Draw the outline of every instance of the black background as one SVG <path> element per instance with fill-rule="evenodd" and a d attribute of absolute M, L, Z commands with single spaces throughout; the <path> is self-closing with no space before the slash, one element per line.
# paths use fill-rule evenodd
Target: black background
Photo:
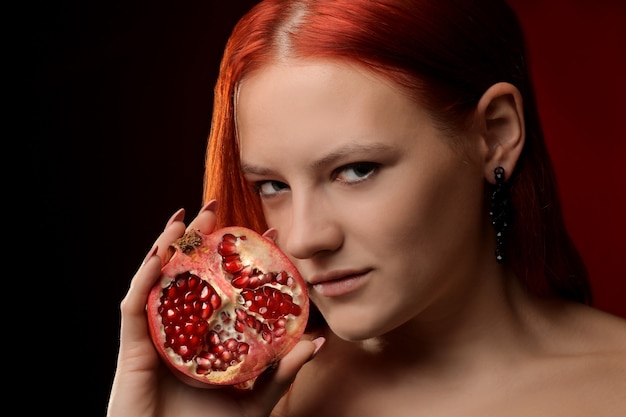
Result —
<path fill-rule="evenodd" d="M 25 408 L 57 409 L 65 415 L 95 416 L 104 415 L 114 368 L 119 336 L 119 304 L 137 267 L 168 219 L 179 207 L 185 207 L 191 219 L 201 207 L 203 164 L 212 107 L 212 93 L 224 44 L 236 21 L 257 1 L 193 1 L 189 2 L 83 1 L 45 2 L 28 11 L 27 48 L 22 49 L 31 63 L 25 71 L 27 91 L 33 93 L 28 102 L 27 123 L 23 124 L 28 168 L 22 180 L 28 180 L 26 203 L 27 223 L 36 227 L 26 240 L 36 240 L 36 257 L 31 261 L 42 282 L 37 289 L 37 322 L 50 329 L 37 336 L 29 366 L 44 390 L 56 393 L 44 401 L 29 401 L 20 405 Z"/>

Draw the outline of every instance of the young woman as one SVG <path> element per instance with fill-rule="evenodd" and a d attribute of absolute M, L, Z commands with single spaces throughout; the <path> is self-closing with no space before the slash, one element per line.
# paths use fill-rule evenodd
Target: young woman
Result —
<path fill-rule="evenodd" d="M 626 322 L 589 307 L 591 296 L 585 268 L 564 227 L 551 162 L 546 150 L 525 59 L 523 36 L 513 11 L 501 0 L 264 0 L 238 23 L 226 48 L 215 93 L 215 109 L 208 147 L 204 209 L 186 226 L 183 209 L 174 214 L 137 273 L 122 304 L 121 344 L 108 416 L 453 416 L 623 416 L 626 412 Z M 267 233 L 294 262 L 309 285 L 310 298 L 320 315 L 319 323 L 274 370 L 263 375 L 249 392 L 226 388 L 205 390 L 187 387 L 163 367 L 149 338 L 145 314 L 146 297 L 167 257 L 167 247 L 189 227 L 207 232 L 234 223 Z"/>

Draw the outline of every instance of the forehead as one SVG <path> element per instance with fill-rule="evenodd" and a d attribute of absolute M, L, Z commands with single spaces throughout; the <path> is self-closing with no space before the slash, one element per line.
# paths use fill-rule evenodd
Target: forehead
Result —
<path fill-rule="evenodd" d="M 290 106 L 296 105 L 296 109 L 306 106 L 313 106 L 323 99 L 328 104 L 344 105 L 353 104 L 357 100 L 365 98 L 381 99 L 385 96 L 400 94 L 400 90 L 388 80 L 359 65 L 327 60 L 289 60 L 264 66 L 245 77 L 238 85 L 236 100 L 236 108 L 241 115 L 241 108 L 250 108 L 257 111 L 267 103 L 277 104 L 280 102 Z"/>
<path fill-rule="evenodd" d="M 333 61 L 314 60 L 310 61 L 289 61 L 268 65 L 247 76 L 239 85 L 235 104 L 237 129 L 240 145 L 250 145 L 250 139 L 269 135 L 273 138 L 284 137 L 292 140 L 308 131 L 320 136 L 334 136 L 349 132 L 354 136 L 384 127 L 389 128 L 390 123 L 398 128 L 428 120 L 425 112 L 391 81 L 360 66 Z"/>

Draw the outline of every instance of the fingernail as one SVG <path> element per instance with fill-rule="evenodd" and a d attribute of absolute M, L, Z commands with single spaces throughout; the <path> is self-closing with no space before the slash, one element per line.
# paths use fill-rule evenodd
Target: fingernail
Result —
<path fill-rule="evenodd" d="M 158 250 L 158 246 L 154 245 L 152 248 L 146 256 L 144 260 L 141 265 L 143 266 L 149 259 L 156 255 L 156 254 Z"/>
<path fill-rule="evenodd" d="M 326 340 L 324 337 L 319 337 L 311 341 L 314 343 L 315 347 L 315 349 L 312 355 L 312 358 L 315 357 L 324 344 Z"/>
<path fill-rule="evenodd" d="M 202 207 L 199 213 L 199 214 L 208 211 L 215 212 L 217 208 L 217 202 L 215 199 L 211 199 L 207 204 Z"/>
<path fill-rule="evenodd" d="M 165 228 L 169 227 L 171 224 L 177 221 L 183 221 L 185 216 L 185 212 L 184 208 L 181 208 L 173 214 L 166 224 Z"/>
<path fill-rule="evenodd" d="M 275 242 L 278 233 L 276 229 L 272 228 L 270 228 L 264 233 L 263 234 L 264 237 L 272 241 L 273 242 Z"/>

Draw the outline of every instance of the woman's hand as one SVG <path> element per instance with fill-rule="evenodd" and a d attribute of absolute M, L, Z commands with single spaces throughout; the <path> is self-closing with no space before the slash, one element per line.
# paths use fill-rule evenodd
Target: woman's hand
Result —
<path fill-rule="evenodd" d="M 216 202 L 212 201 L 206 205 L 188 227 L 183 222 L 185 213 L 183 209 L 179 210 L 171 218 L 132 280 L 128 291 L 121 304 L 121 331 L 117 367 L 108 406 L 107 417 L 201 416 L 214 415 L 225 416 L 269 416 L 276 403 L 289 387 L 301 367 L 312 358 L 323 342 L 323 338 L 312 341 L 303 340 L 283 359 L 275 369 L 263 374 L 257 379 L 253 390 L 243 391 L 228 387 L 210 389 L 194 388 L 183 383 L 166 368 L 154 347 L 149 333 L 145 308 L 150 289 L 159 277 L 162 265 L 170 258 L 169 247 L 177 239 L 182 236 L 187 228 L 192 228 L 208 234 L 215 228 L 215 214 Z"/>

